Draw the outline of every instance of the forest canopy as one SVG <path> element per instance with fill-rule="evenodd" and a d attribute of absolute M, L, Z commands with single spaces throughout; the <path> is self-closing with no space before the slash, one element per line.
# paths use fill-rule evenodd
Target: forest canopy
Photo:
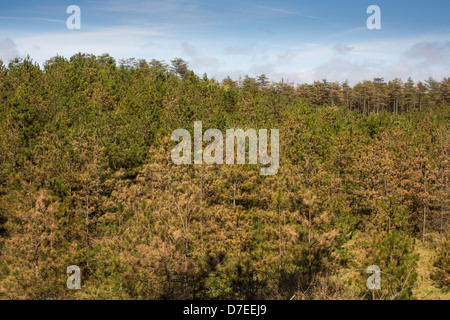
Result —
<path fill-rule="evenodd" d="M 169 63 L 131 59 L 117 61 L 107 54 L 99 56 L 80 53 L 68 59 L 60 56 L 50 59 L 41 67 L 29 57 L 0 63 L 0 299 L 264 299 L 385 299 L 448 298 L 450 279 L 448 212 L 450 78 L 421 81 L 376 78 L 354 84 L 318 80 L 310 84 L 271 81 L 264 75 L 222 80 L 196 75 L 182 59 L 176 58 Z M 184 127 L 192 133 L 194 121 L 203 121 L 203 130 L 236 128 L 279 129 L 280 154 L 278 174 L 263 177 L 255 165 L 174 165 L 170 158 L 171 132 Z M 367 268 L 370 264 L 379 266 L 382 272 L 382 287 L 374 293 L 366 288 Z M 78 265 L 82 273 L 82 290 L 67 290 L 66 267 Z"/>

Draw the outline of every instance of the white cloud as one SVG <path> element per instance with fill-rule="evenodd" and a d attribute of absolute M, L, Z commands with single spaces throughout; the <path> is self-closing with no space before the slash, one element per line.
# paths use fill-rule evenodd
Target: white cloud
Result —
<path fill-rule="evenodd" d="M 426 79 L 431 76 L 437 79 L 441 79 L 449 76 L 448 71 L 450 68 L 450 42 L 446 42 L 442 44 L 435 42 L 421 42 L 413 45 L 402 54 L 394 59 L 389 60 L 377 59 L 359 59 L 353 56 L 351 60 L 339 58 L 332 58 L 325 62 L 315 67 L 309 68 L 299 68 L 297 72 L 290 70 L 283 69 L 271 74 L 271 76 L 287 76 L 291 80 L 297 82 L 311 82 L 315 80 L 326 79 L 330 81 L 344 81 L 348 79 L 352 85 L 362 80 L 368 80 L 378 77 L 383 77 L 386 81 L 391 80 L 397 77 L 404 79 L 411 77 L 417 81 Z"/>
<path fill-rule="evenodd" d="M 418 43 L 405 52 L 405 56 L 409 58 L 414 60 L 421 61 L 421 66 L 430 66 L 435 65 L 439 66 L 448 67 L 450 62 L 450 40 L 442 45 L 437 42 L 424 42 Z"/>
<path fill-rule="evenodd" d="M 55 33 L 43 33 L 31 35 L 24 35 L 20 34 L 14 37 L 17 47 L 23 55 L 30 54 L 33 59 L 40 63 L 58 54 L 69 57 L 78 52 L 92 53 L 98 55 L 107 53 L 116 58 L 130 58 L 128 57 L 144 58 L 148 56 L 150 52 L 154 57 L 158 58 L 162 55 L 172 58 L 175 57 L 174 53 L 178 45 L 172 41 L 164 40 L 164 34 L 159 29 L 124 27 L 119 26 L 92 30 L 84 29 L 82 24 L 82 30 L 71 30 Z"/>
<path fill-rule="evenodd" d="M 377 75 L 380 65 L 372 61 L 354 62 L 341 59 L 334 58 L 329 61 L 311 70 L 312 72 L 313 79 L 316 80 L 326 79 L 330 81 L 344 81 L 347 79 L 352 82 L 355 82 L 364 79 L 368 80 L 373 78 Z"/>
<path fill-rule="evenodd" d="M 190 61 L 190 64 L 194 71 L 200 72 L 210 70 L 215 68 L 219 65 L 219 61 L 218 59 L 213 57 L 201 56 L 202 57 L 195 58 Z"/>
<path fill-rule="evenodd" d="M 17 47 L 15 43 L 11 38 L 8 37 L 1 40 L 0 41 L 0 59 L 4 61 L 8 61 L 13 59 L 18 56 L 19 56 L 19 53 Z"/>
<path fill-rule="evenodd" d="M 256 75 L 266 74 L 270 74 L 274 69 L 274 65 L 271 63 L 266 63 L 268 64 L 258 65 L 254 65 L 249 69 L 250 73 Z"/>
<path fill-rule="evenodd" d="M 183 51 L 183 53 L 187 55 L 192 57 L 197 55 L 198 53 L 197 49 L 192 45 L 186 42 L 182 42 L 181 44 Z"/>
<path fill-rule="evenodd" d="M 351 47 L 347 45 L 341 44 L 337 44 L 333 46 L 332 49 L 338 53 L 342 54 L 346 54 L 354 50 L 354 47 Z"/>
<path fill-rule="evenodd" d="M 231 55 L 246 55 L 251 53 L 252 51 L 252 47 L 250 46 L 229 46 L 224 49 L 224 51 L 225 53 Z"/>
<path fill-rule="evenodd" d="M 20 51 L 23 55 L 30 54 L 33 59 L 40 63 L 58 54 L 69 57 L 78 52 L 92 53 L 97 55 L 108 53 L 117 59 L 124 58 L 132 58 L 155 59 L 168 61 L 176 57 L 181 57 L 188 61 L 190 67 L 199 75 L 205 72 L 210 76 L 222 79 L 229 75 L 235 79 L 248 74 L 253 77 L 265 73 L 271 80 L 278 81 L 282 78 L 299 83 L 310 82 L 324 78 L 330 81 L 343 81 L 347 79 L 353 83 L 375 77 L 383 77 L 387 80 L 398 77 L 422 80 L 431 76 L 439 79 L 447 75 L 450 68 L 450 36 L 441 34 L 416 36 L 402 39 L 390 38 L 352 42 L 343 41 L 344 44 L 331 40 L 318 39 L 312 43 L 308 41 L 298 42 L 292 41 L 286 42 L 274 40 L 270 42 L 254 40 L 247 41 L 237 38 L 221 38 L 201 37 L 193 35 L 188 39 L 182 34 L 160 26 L 153 28 L 124 27 L 120 26 L 94 29 L 82 27 L 79 31 L 68 30 L 55 33 L 27 34 L 8 32 L 12 37 L 0 41 L 0 56 L 4 59 L 16 56 Z"/>

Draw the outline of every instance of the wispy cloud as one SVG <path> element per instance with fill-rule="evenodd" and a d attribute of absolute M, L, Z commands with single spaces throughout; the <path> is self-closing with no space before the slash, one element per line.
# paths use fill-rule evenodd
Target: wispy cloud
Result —
<path fill-rule="evenodd" d="M 259 5 L 253 5 L 254 7 L 262 9 L 276 13 L 280 13 L 284 15 L 296 16 L 309 19 L 318 21 L 323 22 L 329 24 L 335 25 L 337 24 L 333 23 L 327 19 L 322 18 L 294 11 L 271 7 Z"/>
<path fill-rule="evenodd" d="M 206 21 L 212 21 L 214 16 L 214 11 L 209 10 L 204 6 L 199 5 L 197 2 L 193 1 L 169 0 L 156 0 L 152 1 L 132 0 L 127 1 L 102 1 L 94 2 L 90 10 L 102 12 L 120 13 L 121 14 L 117 17 L 122 20 L 128 20 L 131 24 L 134 20 L 140 23 L 144 22 L 146 20 L 148 23 L 166 21 L 171 21 L 176 22 L 177 25 L 184 24 L 188 22 L 202 23 Z M 128 19 L 132 15 L 134 19 Z"/>
<path fill-rule="evenodd" d="M 450 40 L 442 44 L 436 42 L 424 42 L 418 43 L 413 46 L 407 51 L 405 52 L 405 56 L 412 59 L 416 60 L 421 61 L 422 65 L 426 66 L 438 64 L 445 64 L 450 65 Z"/>
<path fill-rule="evenodd" d="M 10 20 L 25 21 L 42 23 L 46 22 L 59 23 L 64 23 L 65 25 L 66 21 L 64 20 L 54 19 L 38 17 L 16 17 L 4 16 L 0 16 L 0 20 Z"/>
<path fill-rule="evenodd" d="M 252 46 L 228 46 L 224 49 L 224 53 L 230 55 L 247 55 L 253 51 Z"/>
<path fill-rule="evenodd" d="M 366 26 L 364 25 L 365 26 L 357 27 L 353 28 L 342 31 L 337 32 L 326 35 L 324 38 L 333 39 L 351 35 L 360 34 L 368 32 L 368 30 Z"/>

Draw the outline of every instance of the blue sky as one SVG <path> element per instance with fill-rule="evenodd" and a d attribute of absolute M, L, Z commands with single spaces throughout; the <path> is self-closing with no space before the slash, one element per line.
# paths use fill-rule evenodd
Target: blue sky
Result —
<path fill-rule="evenodd" d="M 245 75 L 256 76 L 264 73 L 271 79 L 277 81 L 282 79 L 299 83 L 326 78 L 330 81 L 343 81 L 347 79 L 352 83 L 376 77 L 383 77 L 387 80 L 397 77 L 422 80 L 432 76 L 439 80 L 450 75 L 450 0 L 411 1 L 399 0 L 393 1 L 375 0 L 371 1 L 351 0 L 334 1 L 328 0 L 317 1 L 217 0 L 93 1 L 12 1 L 0 0 L 0 59 L 6 61 L 17 56 L 29 55 L 40 63 L 58 54 L 68 57 L 78 52 L 98 54 L 108 53 L 117 59 L 130 57 L 169 61 L 175 57 L 180 57 L 188 61 L 190 68 L 201 76 L 204 72 L 220 81 L 228 75 L 235 79 Z M 66 10 L 69 5 L 78 5 L 81 9 L 81 30 L 69 30 L 66 26 L 67 15 Z M 381 8 L 381 30 L 367 30 L 367 7 L 374 4 Z"/>

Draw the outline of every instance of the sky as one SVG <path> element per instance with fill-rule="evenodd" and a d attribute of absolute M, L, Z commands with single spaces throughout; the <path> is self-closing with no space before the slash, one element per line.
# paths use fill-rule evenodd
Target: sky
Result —
<path fill-rule="evenodd" d="M 450 76 L 450 0 L 409 1 L 401 0 L 390 1 L 380 0 L 321 0 L 281 0 L 277 1 L 257 0 L 240 1 L 232 0 L 154 0 L 78 1 L 72 0 L 42 1 L 0 0 L 0 60 L 7 61 L 16 57 L 29 57 L 41 64 L 58 54 L 68 58 L 74 54 L 80 52 L 98 55 L 108 53 L 117 60 L 129 58 L 163 60 L 168 63 L 177 56 L 187 61 L 190 69 L 200 76 L 204 73 L 220 81 L 228 76 L 234 79 L 248 75 L 254 77 L 264 74 L 273 81 L 282 80 L 297 83 L 310 83 L 315 80 L 342 81 L 348 80 L 351 84 L 381 76 L 387 81 L 397 77 L 405 80 L 410 77 L 417 81 L 433 77 L 438 80 Z M 367 13 L 369 5 L 378 5 L 381 13 L 381 29 L 372 30 L 367 28 L 366 20 L 372 15 Z M 80 29 L 68 29 L 66 22 L 72 14 L 66 12 L 69 5 L 78 5 L 81 11 Z"/>

